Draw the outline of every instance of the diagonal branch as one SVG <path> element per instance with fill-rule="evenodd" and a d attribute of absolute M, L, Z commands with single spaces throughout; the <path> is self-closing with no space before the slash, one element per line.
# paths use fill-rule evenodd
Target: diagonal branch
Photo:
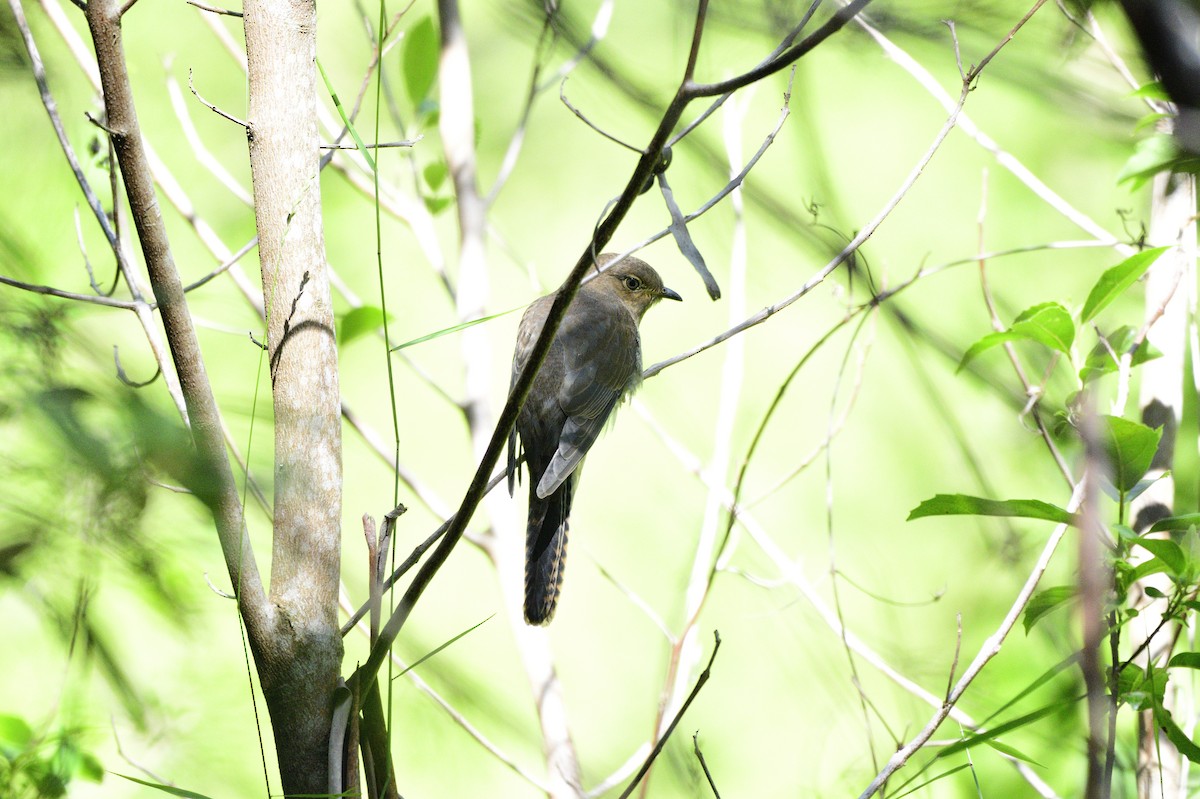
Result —
<path fill-rule="evenodd" d="M 87 4 L 86 17 L 96 50 L 107 119 L 143 253 L 176 370 L 179 375 L 191 425 L 192 438 L 210 482 L 204 500 L 213 513 L 230 577 L 239 594 L 242 613 L 251 636 L 264 632 L 270 618 L 262 583 L 243 523 L 243 511 L 223 439 L 221 424 L 181 281 L 173 259 L 138 122 L 123 49 L 120 9 L 115 0 L 92 0 Z"/>
<path fill-rule="evenodd" d="M 488 479 L 507 443 L 507 438 L 567 310 L 585 274 L 594 267 L 594 258 L 610 240 L 640 194 L 641 189 L 658 168 L 665 145 L 691 100 L 704 95 L 695 93 L 693 83 L 685 76 L 632 173 L 625 188 L 595 230 L 591 240 L 558 290 L 540 335 L 531 352 L 528 363 L 515 382 L 489 442 L 449 529 L 428 560 L 424 563 L 382 631 L 368 658 L 347 682 L 365 684 L 376 674 L 385 659 L 387 652 L 422 594 L 463 534 L 485 491 Z M 840 12 L 814 33 L 786 51 L 778 68 L 783 68 L 801 57 L 842 27 L 868 0 L 858 0 Z M 707 1 L 701 0 L 697 13 L 697 23 L 694 36 L 698 38 L 707 14 Z M 828 267 L 829 272 L 838 264 L 839 260 Z M 729 88 L 721 88 L 716 94 L 724 93 Z"/>

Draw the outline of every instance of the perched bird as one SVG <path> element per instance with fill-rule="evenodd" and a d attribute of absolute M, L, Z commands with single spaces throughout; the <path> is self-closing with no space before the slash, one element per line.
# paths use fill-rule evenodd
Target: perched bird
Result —
<path fill-rule="evenodd" d="M 662 279 L 648 263 L 628 256 L 580 287 L 563 319 L 509 438 L 507 474 L 509 492 L 512 496 L 518 464 L 518 435 L 529 473 L 529 492 L 526 552 L 524 614 L 528 624 L 547 625 L 555 611 L 563 574 L 569 514 L 581 463 L 618 402 L 641 382 L 641 352 L 638 326 L 646 311 L 660 299 L 682 300 L 679 294 L 663 285 Z M 552 294 L 533 301 L 521 319 L 513 359 L 512 382 L 516 382 L 538 338 L 556 295 Z M 602 268 L 612 263 L 618 256 L 608 252 L 597 259 Z"/>

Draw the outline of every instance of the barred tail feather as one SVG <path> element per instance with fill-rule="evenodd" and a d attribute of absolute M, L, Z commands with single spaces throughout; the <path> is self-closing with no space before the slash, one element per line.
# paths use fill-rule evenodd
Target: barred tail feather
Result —
<path fill-rule="evenodd" d="M 529 510 L 527 531 L 524 614 L 527 622 L 534 625 L 547 625 L 554 615 L 563 578 L 568 530 L 568 521 L 575 479 L 569 478 L 547 498 L 538 499 L 535 485 L 530 486 Z"/>

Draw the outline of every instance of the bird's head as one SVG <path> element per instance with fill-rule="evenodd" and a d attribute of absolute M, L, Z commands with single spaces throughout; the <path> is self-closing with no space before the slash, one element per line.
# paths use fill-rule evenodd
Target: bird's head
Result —
<path fill-rule="evenodd" d="M 618 263 L 608 268 L 595 279 L 597 287 L 617 297 L 639 321 L 650 307 L 663 298 L 681 301 L 681 296 L 675 291 L 664 286 L 662 279 L 654 268 L 644 261 L 628 255 Z M 599 256 L 598 263 L 602 268 L 616 260 L 617 254 L 606 253 Z"/>

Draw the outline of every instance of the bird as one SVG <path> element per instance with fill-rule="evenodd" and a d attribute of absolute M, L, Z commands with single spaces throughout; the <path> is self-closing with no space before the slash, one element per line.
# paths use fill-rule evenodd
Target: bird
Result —
<path fill-rule="evenodd" d="M 529 490 L 526 543 L 524 614 L 527 624 L 542 626 L 552 621 L 563 579 L 570 509 L 584 458 L 618 403 L 641 383 L 641 353 L 639 324 L 648 309 L 662 299 L 683 300 L 677 292 L 665 287 L 658 272 L 646 262 L 629 255 L 619 261 L 614 253 L 603 253 L 595 261 L 602 271 L 578 289 L 560 324 L 557 334 L 535 379 L 508 440 L 507 485 L 512 497 L 519 466 L 518 448 L 523 454 L 529 477 Z M 526 309 L 519 326 L 513 359 L 510 392 L 529 358 L 558 292 L 538 298 Z"/>

